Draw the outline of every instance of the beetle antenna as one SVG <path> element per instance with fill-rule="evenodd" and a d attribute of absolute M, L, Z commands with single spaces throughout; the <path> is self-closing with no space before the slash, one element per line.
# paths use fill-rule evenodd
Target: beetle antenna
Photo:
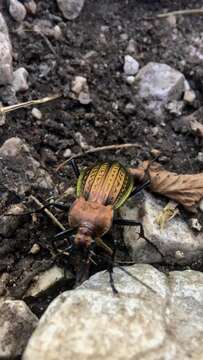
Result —
<path fill-rule="evenodd" d="M 141 280 L 136 276 L 127 270 L 118 263 L 113 261 L 110 259 L 104 256 L 98 255 L 96 256 L 98 257 L 105 260 L 106 261 L 111 265 L 115 267 L 117 267 L 122 271 L 138 282 L 142 284 L 144 286 L 149 290 L 154 293 L 157 294 L 157 292 L 148 285 Z"/>
<path fill-rule="evenodd" d="M 130 272 L 123 267 L 117 263 L 114 263 L 114 266 L 118 267 L 118 268 L 131 277 L 135 280 L 140 283 L 147 288 L 152 292 L 156 294 L 158 293 L 148 285 L 141 280 Z"/>

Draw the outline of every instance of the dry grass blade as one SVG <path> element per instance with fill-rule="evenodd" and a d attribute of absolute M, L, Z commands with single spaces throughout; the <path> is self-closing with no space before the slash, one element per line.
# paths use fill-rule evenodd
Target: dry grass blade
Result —
<path fill-rule="evenodd" d="M 65 229 L 65 228 L 59 221 L 49 210 L 45 208 L 44 211 L 51 219 L 56 226 L 58 226 L 63 232 Z M 39 208 L 44 208 L 44 206 L 35 196 L 31 195 L 30 198 L 39 206 L 41 207 Z"/>
<path fill-rule="evenodd" d="M 44 98 L 33 100 L 32 100 L 25 102 L 8 106 L 4 107 L 0 107 L 0 115 L 3 115 L 9 112 L 11 112 L 21 108 L 25 108 L 31 106 L 42 104 L 49 102 L 61 97 L 63 95 L 59 94 L 57 94 L 55 95 L 49 96 Z"/>
<path fill-rule="evenodd" d="M 115 150 L 127 148 L 131 148 L 136 147 L 134 148 L 139 148 L 143 147 L 139 144 L 137 143 L 128 143 L 124 144 L 120 144 L 110 145 L 94 148 L 89 150 L 85 152 L 82 152 L 73 156 L 69 158 L 58 166 L 56 169 L 56 171 L 59 171 L 65 165 L 70 161 L 77 158 L 86 156 L 86 155 L 95 153 L 103 151 L 111 150 Z"/>
<path fill-rule="evenodd" d="M 165 13 L 159 14 L 155 17 L 160 18 L 165 18 L 171 16 L 187 15 L 191 15 L 202 16 L 203 14 L 203 8 L 198 8 L 200 9 L 191 9 L 179 10 Z"/>

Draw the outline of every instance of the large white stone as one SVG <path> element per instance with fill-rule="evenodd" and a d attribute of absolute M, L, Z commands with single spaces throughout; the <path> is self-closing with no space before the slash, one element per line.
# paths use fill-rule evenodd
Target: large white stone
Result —
<path fill-rule="evenodd" d="M 192 359 L 201 360 L 203 355 L 202 337 L 203 333 L 203 274 L 195 271 L 173 272 L 168 275 L 163 274 L 151 266 L 139 264 L 126 269 L 153 289 L 155 293 L 142 284 L 123 272 L 119 269 L 115 269 L 114 274 L 115 283 L 119 292 L 118 296 L 113 295 L 109 283 L 109 276 L 107 272 L 98 273 L 76 290 L 65 292 L 52 302 L 42 317 L 38 326 L 30 340 L 23 356 L 23 360 L 31 360 L 35 359 L 42 360 L 65 360 L 69 359 L 80 360 L 98 359 L 113 360 L 131 359 L 156 360 L 160 359 L 167 360 L 187 360 Z"/>

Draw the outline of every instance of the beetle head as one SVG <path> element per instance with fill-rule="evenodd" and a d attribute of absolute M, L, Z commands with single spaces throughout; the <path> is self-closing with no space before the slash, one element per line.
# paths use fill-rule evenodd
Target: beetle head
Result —
<path fill-rule="evenodd" d="M 87 247 L 88 247 L 92 244 L 94 240 L 93 240 L 91 235 L 92 235 L 91 231 L 87 227 L 83 226 L 81 227 L 80 227 L 75 237 L 75 239 L 74 241 L 76 246 Z"/>

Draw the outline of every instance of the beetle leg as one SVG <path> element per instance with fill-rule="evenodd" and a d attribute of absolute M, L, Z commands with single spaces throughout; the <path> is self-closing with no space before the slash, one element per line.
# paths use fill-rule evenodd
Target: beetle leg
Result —
<path fill-rule="evenodd" d="M 135 195 L 150 185 L 150 180 L 145 181 L 143 184 L 142 184 L 138 186 L 133 190 L 132 191 L 129 197 L 129 198 Z"/>
<path fill-rule="evenodd" d="M 60 203 L 56 203 L 54 202 L 49 205 L 52 206 L 60 210 L 67 211 L 69 211 L 70 207 L 66 205 Z"/>
<path fill-rule="evenodd" d="M 117 242 L 114 239 L 113 243 L 114 241 L 114 247 L 112 257 L 112 261 L 109 265 L 108 269 L 110 281 L 110 285 L 113 293 L 114 295 L 118 295 L 118 291 L 115 286 L 114 282 L 113 273 L 114 263 L 116 251 Z"/>
<path fill-rule="evenodd" d="M 76 178 L 78 178 L 80 174 L 80 172 L 77 164 L 75 159 L 71 159 L 70 162 L 71 165 L 75 174 Z"/>
<path fill-rule="evenodd" d="M 123 218 L 118 218 L 113 220 L 113 224 L 127 226 L 139 226 L 140 228 L 140 237 L 144 238 L 146 242 L 147 242 L 154 247 L 157 251 L 162 257 L 164 256 L 157 246 L 153 243 L 145 236 L 144 229 L 142 223 L 138 222 L 134 220 L 122 219 Z"/>
<path fill-rule="evenodd" d="M 67 229 L 58 233 L 54 236 L 54 239 L 58 239 L 59 238 L 63 239 L 64 238 L 68 235 L 70 235 L 76 230 L 72 228 L 68 229 Z"/>

